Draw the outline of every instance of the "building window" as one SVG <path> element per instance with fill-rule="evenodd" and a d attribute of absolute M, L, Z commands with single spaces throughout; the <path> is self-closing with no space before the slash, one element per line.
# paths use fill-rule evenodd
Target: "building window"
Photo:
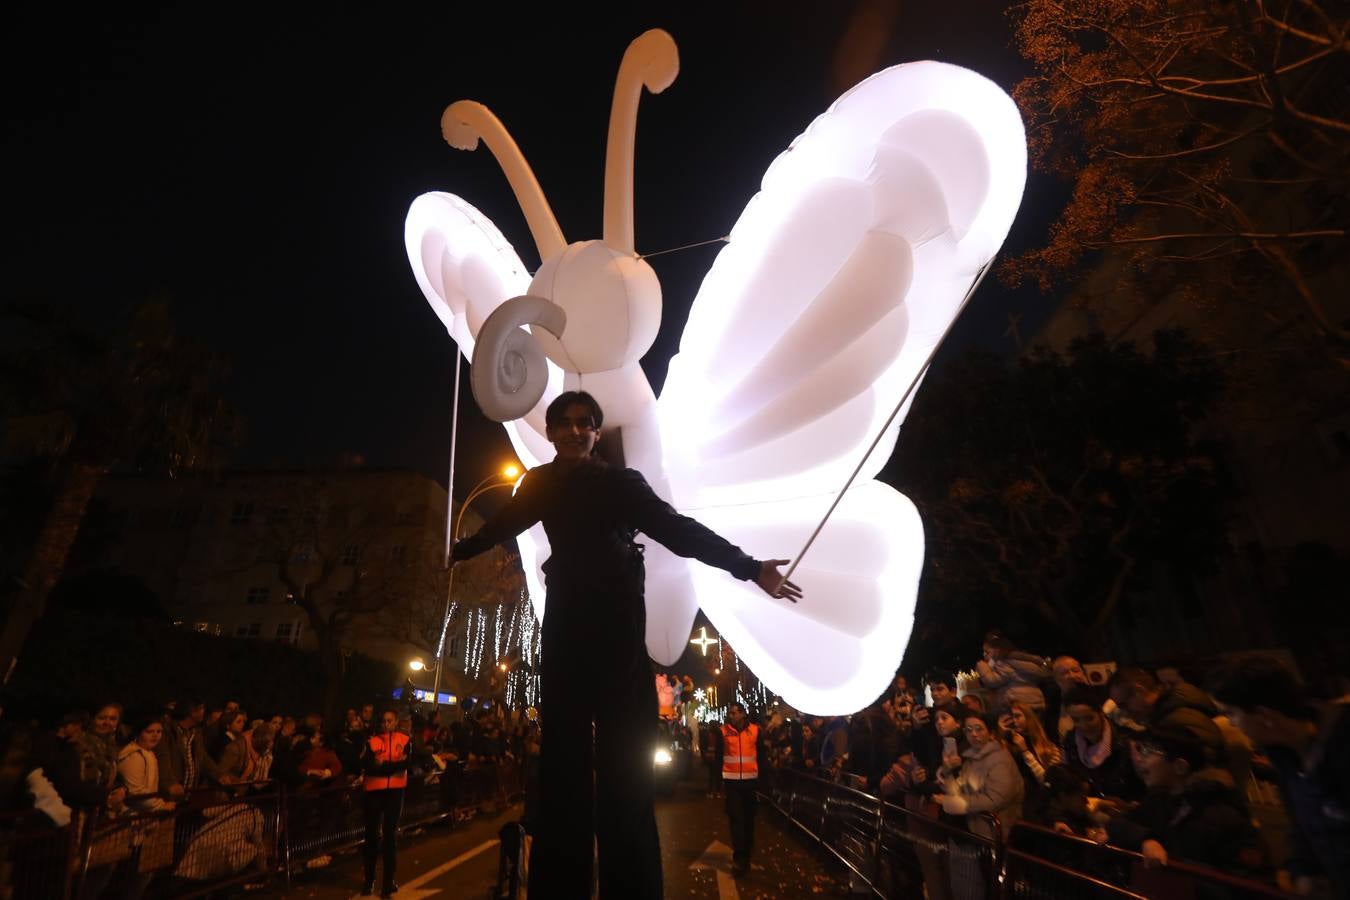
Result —
<path fill-rule="evenodd" d="M 280 524 L 289 521 L 290 515 L 289 508 L 282 506 L 271 508 L 269 515 L 269 524 Z"/>
<path fill-rule="evenodd" d="M 391 559 L 395 562 L 401 562 L 405 559 L 406 553 L 406 547 L 403 545 L 396 545 L 391 548 Z"/>
<path fill-rule="evenodd" d="M 255 622 L 253 623 L 237 625 L 235 632 L 235 637 L 256 638 L 261 634 L 261 623 Z"/>
<path fill-rule="evenodd" d="M 291 642 L 293 639 L 293 623 L 289 622 L 284 622 L 276 625 L 276 639 L 285 642 Z"/>
<path fill-rule="evenodd" d="M 236 525 L 241 525 L 249 522 L 254 512 L 254 503 L 251 501 L 237 501 L 232 510 L 230 520 L 231 524 Z"/>
<path fill-rule="evenodd" d="M 341 562 L 345 565 L 356 565 L 359 558 L 360 549 L 358 545 L 354 544 L 347 544 L 342 551 Z"/>
<path fill-rule="evenodd" d="M 414 523 L 416 518 L 416 510 L 399 510 L 396 516 L 396 524 L 406 525 Z"/>
<path fill-rule="evenodd" d="M 270 588 L 266 587 L 250 587 L 247 592 L 246 599 L 246 603 L 251 605 L 264 604 L 270 599 Z"/>

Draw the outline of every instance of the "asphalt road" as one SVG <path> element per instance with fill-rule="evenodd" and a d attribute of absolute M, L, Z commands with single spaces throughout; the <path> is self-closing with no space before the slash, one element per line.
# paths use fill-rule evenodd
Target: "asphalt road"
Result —
<path fill-rule="evenodd" d="M 679 783 L 673 796 L 658 798 L 657 819 L 661 837 L 666 899 L 677 900 L 780 900 L 847 896 L 846 883 L 841 867 L 810 846 L 802 836 L 771 809 L 761 805 L 756 825 L 756 849 L 750 872 L 734 880 L 730 874 L 730 838 L 722 799 L 706 796 L 701 778 L 698 783 Z M 495 817 L 479 818 L 455 828 L 435 827 L 409 835 L 400 843 L 399 900 L 434 897 L 450 900 L 488 900 L 496 882 L 500 847 L 496 839 L 501 826 L 520 817 L 520 807 L 511 807 Z M 289 892 L 274 888 L 267 894 L 321 900 L 346 900 L 356 895 L 362 873 L 358 854 L 350 852 L 336 856 L 331 865 L 299 874 Z"/>

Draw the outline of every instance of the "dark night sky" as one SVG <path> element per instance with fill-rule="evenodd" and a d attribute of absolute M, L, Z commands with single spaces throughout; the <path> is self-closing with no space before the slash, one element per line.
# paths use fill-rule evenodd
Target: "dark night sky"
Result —
<path fill-rule="evenodd" d="M 975 68 L 1009 89 L 1025 72 L 999 4 L 981 0 L 950 0 L 942 4 L 761 3 L 623 5 L 604 18 L 590 6 L 526 13 L 524 4 L 486 4 L 470 17 L 467 4 L 439 4 L 429 11 L 241 13 L 241 8 L 197 4 L 155 13 L 100 10 L 79 17 L 59 6 L 18 14 L 4 30 L 9 292 L 53 298 L 109 320 L 150 295 L 171 297 L 183 330 L 232 356 L 231 395 L 248 421 L 249 439 L 234 458 L 241 465 L 332 465 L 343 451 L 360 451 L 371 465 L 407 466 L 443 478 L 448 451 L 453 347 L 414 283 L 402 246 L 403 217 L 413 197 L 435 189 L 459 194 L 488 214 L 532 269 L 538 262 L 518 207 L 490 153 L 452 151 L 439 136 L 439 114 L 458 98 L 483 101 L 504 121 L 532 165 L 569 241 L 600 236 L 604 145 L 614 78 L 626 43 L 648 27 L 664 27 L 679 44 L 682 71 L 672 88 L 641 103 L 636 156 L 636 232 L 639 251 L 658 250 L 726 235 L 771 160 L 844 90 L 874 70 L 908 60 L 933 58 Z M 716 250 L 710 247 L 655 258 L 665 297 L 663 329 L 644 363 L 658 388 L 695 291 Z M 1047 304 L 1032 295 L 1013 296 L 989 278 L 945 353 L 976 343 L 1008 350 L 1003 334 L 1010 310 L 1038 320 Z M 469 400 L 463 420 L 460 490 L 488 472 L 509 451 L 502 429 L 479 416 Z M 1034 177 L 1009 245 L 1015 249 L 1041 238 L 1058 189 Z"/>

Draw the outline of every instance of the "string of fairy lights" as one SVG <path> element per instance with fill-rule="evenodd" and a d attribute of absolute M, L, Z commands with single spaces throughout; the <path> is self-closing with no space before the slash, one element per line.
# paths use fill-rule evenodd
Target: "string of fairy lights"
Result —
<path fill-rule="evenodd" d="M 467 616 L 462 669 L 475 682 L 492 668 L 500 665 L 504 668 L 503 697 L 508 707 L 537 705 L 539 696 L 540 627 L 526 592 L 523 588 L 516 597 L 489 607 L 469 609 Z M 774 703 L 776 697 L 740 660 L 739 654 L 718 635 L 709 635 L 705 626 L 690 643 L 703 650 L 704 656 L 715 647 L 717 677 L 728 664 L 734 674 L 732 696 L 749 709 L 766 710 Z M 700 688 L 695 693 L 696 716 L 703 721 L 720 720 L 723 703 L 715 684 L 705 690 Z M 452 617 L 461 604 L 451 603 Z"/>
<path fill-rule="evenodd" d="M 481 607 L 469 611 L 466 620 L 462 669 L 467 676 L 476 681 L 490 668 L 503 664 L 507 666 L 505 674 L 504 698 L 508 706 L 515 706 L 519 700 L 527 706 L 537 704 L 539 691 L 538 669 L 539 627 L 526 592 L 522 589 L 518 596 L 509 602 L 500 602 L 491 608 Z M 458 604 L 452 604 L 452 615 Z"/>

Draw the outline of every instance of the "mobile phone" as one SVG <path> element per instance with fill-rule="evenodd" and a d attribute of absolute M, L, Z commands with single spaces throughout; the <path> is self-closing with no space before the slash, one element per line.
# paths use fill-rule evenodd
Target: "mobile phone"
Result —
<path fill-rule="evenodd" d="M 943 743 L 943 750 L 944 756 L 951 755 L 955 755 L 957 752 L 957 744 L 955 738 L 949 736 L 944 738 Z"/>

